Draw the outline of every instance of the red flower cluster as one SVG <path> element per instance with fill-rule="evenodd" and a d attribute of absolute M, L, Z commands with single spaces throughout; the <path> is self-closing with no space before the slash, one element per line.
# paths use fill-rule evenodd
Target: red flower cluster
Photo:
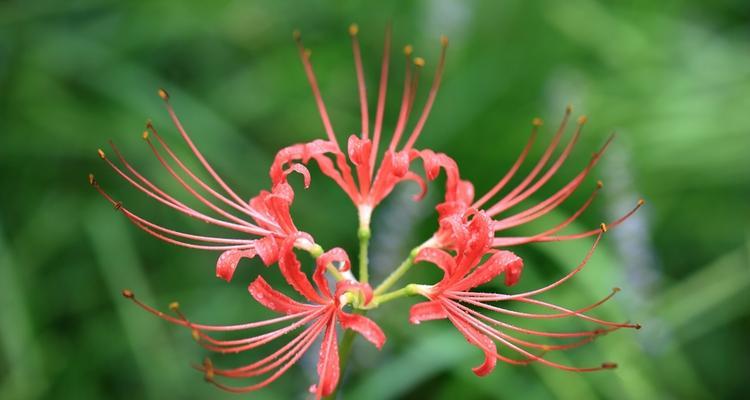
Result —
<path fill-rule="evenodd" d="M 502 215 L 531 197 L 555 175 L 570 154 L 587 119 L 580 117 L 575 132 L 552 162 L 552 158 L 569 123 L 570 107 L 547 149 L 525 178 L 505 195 L 497 196 L 521 167 L 543 122 L 535 118 L 531 138 L 507 174 L 487 193 L 475 201 L 473 185 L 461 177 L 456 162 L 445 154 L 414 147 L 433 105 L 440 84 L 448 41 L 441 37 L 441 54 L 425 104 L 411 132 L 406 129 L 414 105 L 423 59 L 412 56 L 412 46 L 405 46 L 406 73 L 399 114 L 389 145 L 380 153 L 390 59 L 390 29 L 386 34 L 374 126 L 370 135 L 369 107 L 356 24 L 350 28 L 358 84 L 362 124 L 360 134 L 348 137 L 346 153 L 340 147 L 314 74 L 309 51 L 303 47 L 299 33 L 293 35 L 328 138 L 290 146 L 279 151 L 270 169 L 271 188 L 246 201 L 229 187 L 194 144 L 170 104 L 166 90 L 158 91 L 176 128 L 205 171 L 198 173 L 188 168 L 149 121 L 142 136 L 157 159 L 199 208 L 175 197 L 136 170 L 111 142 L 117 160 L 110 160 L 101 149 L 98 154 L 119 176 L 159 203 L 195 219 L 235 232 L 235 236 L 207 236 L 184 232 L 156 224 L 132 212 L 100 187 L 92 175 L 88 178 L 93 187 L 134 224 L 163 241 L 189 248 L 220 251 L 215 275 L 230 282 L 241 259 L 259 257 L 266 266 L 276 265 L 286 281 L 305 301 L 296 301 L 258 277 L 247 289 L 259 304 L 283 316 L 267 320 L 235 325 L 207 325 L 192 322 L 182 314 L 176 302 L 169 306 L 174 315 L 167 315 L 138 300 L 129 289 L 122 294 L 156 316 L 191 330 L 194 338 L 207 349 L 219 353 L 237 353 L 255 349 L 298 332 L 281 347 L 254 363 L 233 369 L 215 369 L 208 358 L 201 367 L 206 379 L 224 390 L 246 392 L 262 388 L 286 372 L 322 336 L 318 365 L 319 382 L 309 390 L 318 398 L 334 393 L 340 376 L 337 328 L 358 333 L 380 349 L 386 337 L 376 323 L 361 314 L 386 302 L 407 295 L 422 295 L 429 300 L 412 306 L 410 321 L 416 324 L 426 320 L 448 319 L 470 343 L 485 353 L 485 362 L 474 370 L 478 376 L 491 372 L 498 360 L 513 364 L 537 362 L 565 370 L 588 371 L 615 367 L 611 362 L 590 368 L 575 368 L 545 359 L 545 353 L 579 346 L 611 330 L 639 325 L 604 321 L 585 314 L 608 300 L 616 292 L 585 308 L 572 310 L 537 299 L 538 295 L 557 287 L 582 270 L 606 230 L 621 223 L 643 203 L 619 219 L 594 230 L 566 235 L 559 234 L 591 204 L 601 184 L 575 213 L 556 226 L 533 236 L 508 237 L 497 234 L 535 220 L 554 210 L 576 191 L 601 157 L 609 141 L 570 182 L 545 199 L 515 214 Z M 445 197 L 437 207 L 439 227 L 436 233 L 421 245 L 373 291 L 368 283 L 367 252 L 372 211 L 401 181 L 415 181 L 425 192 L 425 180 L 435 180 L 442 170 L 445 174 Z M 305 189 L 311 184 L 307 166 L 311 160 L 348 195 L 359 211 L 360 266 L 357 279 L 352 273 L 348 254 L 339 247 L 325 252 L 310 234 L 297 229 L 290 214 L 295 191 L 286 179 L 292 171 L 303 175 Z M 505 248 L 526 243 L 577 239 L 591 236 L 597 237 L 582 263 L 565 277 L 541 289 L 515 294 L 488 293 L 474 290 L 504 273 L 506 286 L 514 285 L 521 276 L 523 260 Z M 532 319 L 576 318 L 599 325 L 597 329 L 577 332 L 546 332 L 521 327 L 490 316 L 486 312 Z M 442 269 L 444 277 L 435 285 L 412 284 L 387 292 L 415 262 L 428 262 Z M 496 305 L 511 301 L 550 309 L 552 313 L 525 313 Z M 305 272 L 295 250 L 307 251 L 315 260 L 313 272 Z M 524 335 L 575 341 L 551 346 L 518 337 Z M 233 339 L 215 338 L 213 334 L 251 331 L 261 328 L 265 331 Z M 229 386 L 215 377 L 255 379 L 247 386 Z M 500 354 L 497 343 L 515 355 Z M 326 272 L 338 282 L 331 288 Z M 267 332 L 267 327 L 281 324 L 281 328 Z"/>

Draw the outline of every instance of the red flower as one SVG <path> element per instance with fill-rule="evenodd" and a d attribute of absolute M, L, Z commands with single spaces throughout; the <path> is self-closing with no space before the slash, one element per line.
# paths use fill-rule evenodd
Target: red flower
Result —
<path fill-rule="evenodd" d="M 176 302 L 169 306 L 178 316 L 173 317 L 156 310 L 136 299 L 132 292 L 123 290 L 123 295 L 150 312 L 168 321 L 191 329 L 194 338 L 206 349 L 223 354 L 233 354 L 258 348 L 278 339 L 289 337 L 291 332 L 299 332 L 279 349 L 248 365 L 229 369 L 216 369 L 208 358 L 200 368 L 204 372 L 206 380 L 225 390 L 233 392 L 247 392 L 261 389 L 280 377 L 305 354 L 318 337 L 322 337 L 317 370 L 319 376 L 318 383 L 309 389 L 318 398 L 332 394 L 340 379 L 337 328 L 354 330 L 380 349 L 385 341 L 385 335 L 373 321 L 361 315 L 343 312 L 344 305 L 359 301 L 365 306 L 372 298 L 372 291 L 368 285 L 349 281 L 338 281 L 334 292 L 330 290 L 324 274 L 327 265 L 332 262 L 342 263 L 345 269 L 349 268 L 349 258 L 342 249 L 336 248 L 319 256 L 313 277 L 314 287 L 300 268 L 300 263 L 292 250 L 295 238 L 291 237 L 284 242 L 279 262 L 281 271 L 288 283 L 306 299 L 306 303 L 298 302 L 274 289 L 260 276 L 248 286 L 249 292 L 254 299 L 265 307 L 284 316 L 262 321 L 235 325 L 208 325 L 195 323 L 187 319 L 179 310 Z M 217 339 L 210 334 L 216 332 L 241 332 L 282 323 L 288 325 L 266 333 L 250 335 L 237 339 Z M 215 380 L 216 376 L 235 379 L 254 378 L 261 380 L 246 386 L 231 386 Z"/>
<path fill-rule="evenodd" d="M 156 224 L 133 213 L 101 188 L 92 175 L 88 178 L 93 187 L 138 227 L 161 240 L 188 248 L 222 251 L 216 264 L 216 276 L 231 281 L 240 259 L 259 257 L 267 265 L 277 264 L 287 284 L 306 300 L 300 303 L 270 286 L 261 276 L 247 287 L 253 298 L 265 307 L 284 316 L 240 325 L 208 325 L 191 322 L 181 313 L 176 303 L 170 306 L 177 316 L 169 316 L 137 300 L 129 290 L 122 293 L 146 310 L 166 320 L 191 329 L 194 337 L 207 349 L 220 353 L 235 353 L 256 349 L 280 338 L 290 338 L 281 348 L 252 363 L 238 368 L 216 369 L 208 358 L 201 367 L 207 380 L 228 391 L 245 392 L 261 389 L 286 372 L 322 336 L 318 364 L 318 383 L 310 388 L 317 398 L 334 394 L 340 375 L 337 327 L 350 330 L 344 343 L 349 347 L 355 331 L 380 348 L 386 339 L 380 327 L 360 314 L 394 299 L 418 293 L 429 300 L 412 306 L 409 320 L 416 324 L 426 320 L 449 319 L 462 335 L 485 354 L 485 362 L 474 370 L 479 376 L 491 372 L 498 360 L 514 364 L 537 362 L 565 370 L 586 371 L 613 368 L 612 362 L 589 368 L 575 368 L 545 359 L 546 352 L 580 346 L 609 331 L 625 327 L 638 328 L 636 324 L 608 322 L 586 314 L 606 301 L 616 292 L 587 307 L 573 311 L 535 298 L 561 285 L 582 270 L 608 227 L 563 236 L 558 233 L 576 219 L 594 200 L 598 187 L 579 209 L 559 225 L 533 236 L 505 237 L 497 234 L 544 216 L 568 199 L 580 186 L 600 158 L 609 141 L 572 180 L 546 199 L 521 211 L 508 212 L 542 189 L 563 165 L 579 137 L 585 118 L 579 118 L 578 128 L 553 162 L 551 157 L 559 145 L 571 112 L 570 107 L 547 149 L 526 177 L 505 195 L 497 196 L 521 167 L 533 143 L 542 120 L 535 119 L 530 140 L 508 173 L 484 195 L 475 201 L 472 182 L 462 179 L 456 162 L 445 154 L 414 147 L 434 103 L 444 67 L 447 39 L 441 38 L 442 50 L 428 98 L 414 127 L 400 145 L 414 103 L 420 68 L 425 64 L 421 58 L 411 58 L 412 48 L 406 45 L 406 75 L 399 116 L 391 140 L 378 164 L 389 67 L 390 29 L 386 33 L 374 127 L 370 136 L 369 108 L 356 25 L 350 27 L 361 110 L 361 130 L 348 138 L 346 153 L 341 149 L 326 110 L 310 60 L 310 52 L 303 48 L 298 32 L 294 36 L 328 138 L 290 146 L 278 152 L 270 169 L 272 187 L 247 201 L 236 194 L 215 171 L 189 137 L 175 113 L 164 90 L 159 92 L 177 129 L 210 178 L 207 182 L 187 167 L 149 122 L 143 137 L 157 159 L 190 197 L 209 211 L 200 211 L 168 193 L 133 168 L 115 146 L 111 145 L 120 163 L 110 160 L 101 149 L 98 154 L 118 175 L 159 203 L 198 220 L 240 233 L 240 237 L 213 237 L 182 232 Z M 426 191 L 424 180 L 409 168 L 416 159 L 421 159 L 426 179 L 433 180 L 445 170 L 446 182 L 444 201 L 437 206 L 439 227 L 431 239 L 419 246 L 373 291 L 368 284 L 368 253 L 371 211 L 403 180 L 414 180 Z M 350 272 L 349 256 L 339 247 L 325 252 L 310 235 L 297 229 L 289 211 L 295 195 L 286 178 L 292 171 L 303 175 L 305 188 L 311 183 L 306 163 L 314 159 L 323 173 L 335 181 L 357 206 L 359 214 L 359 282 Z M 540 289 L 512 295 L 471 291 L 504 273 L 507 287 L 519 281 L 524 262 L 512 252 L 497 249 L 526 243 L 576 239 L 597 236 L 589 252 L 578 267 L 559 280 Z M 600 325 L 597 329 L 578 332 L 548 332 L 521 327 L 487 315 L 480 311 L 532 319 L 576 318 Z M 387 292 L 419 260 L 431 263 L 443 269 L 443 278 L 434 285 L 409 284 L 403 288 Z M 294 252 L 295 248 L 308 251 L 316 260 L 316 267 L 309 280 Z M 551 313 L 519 312 L 496 304 L 513 301 L 549 309 Z M 214 333 L 247 331 L 287 323 L 271 332 L 249 334 L 239 338 L 215 338 Z M 214 377 L 255 378 L 248 386 L 229 386 Z M 568 339 L 566 343 L 550 345 L 526 338 Z M 637 207 L 608 226 L 617 226 L 643 204 L 640 200 Z M 324 274 L 328 270 L 338 281 L 332 290 Z M 514 355 L 500 354 L 497 343 Z M 348 305 L 358 313 L 343 312 Z"/>
<path fill-rule="evenodd" d="M 452 230 L 442 222 L 451 216 L 462 215 L 470 210 L 477 209 L 485 210 L 485 214 L 493 220 L 489 226 L 494 235 L 511 228 L 523 225 L 542 217 L 554 210 L 572 195 L 580 186 L 600 159 L 612 139 L 608 139 L 602 148 L 592 156 L 588 164 L 569 182 L 548 198 L 521 211 L 508 212 L 513 208 L 529 198 L 548 183 L 564 163 L 578 140 L 583 126 L 587 122 L 587 117 L 580 117 L 575 132 L 552 164 L 548 166 L 567 126 L 571 111 L 568 106 L 559 128 L 539 160 L 526 177 L 515 187 L 499 199 L 493 200 L 515 175 L 525 160 L 536 138 L 538 128 L 543 124 L 539 118 L 534 119 L 532 133 L 525 147 L 513 165 L 498 183 L 480 198 L 474 201 L 474 188 L 470 182 L 461 179 L 455 161 L 443 154 L 425 150 L 420 153 L 425 161 L 428 178 L 433 179 L 442 168 L 446 173 L 446 201 L 436 206 L 441 224 L 432 244 L 438 247 L 451 247 L 453 240 L 450 236 Z M 597 187 L 580 207 L 563 222 L 547 230 L 532 236 L 508 237 L 499 236 L 493 238 L 492 247 L 505 247 L 535 242 L 561 241 L 577 239 L 596 235 L 600 231 L 596 229 L 574 234 L 562 235 L 557 234 L 578 218 L 594 200 L 603 183 L 597 181 Z M 638 203 L 631 211 L 606 226 L 613 228 L 631 216 L 644 202 L 640 199 Z M 542 172 L 547 165 L 546 171 Z"/>
<path fill-rule="evenodd" d="M 389 145 L 384 154 L 379 166 L 375 168 L 381 139 L 389 66 L 390 40 L 390 28 L 386 33 L 374 129 L 370 139 L 369 118 L 366 89 L 356 25 L 349 28 L 352 39 L 361 110 L 361 132 L 348 138 L 346 155 L 341 148 L 329 118 L 311 63 L 310 54 L 302 45 L 299 33 L 294 33 L 301 59 L 315 99 L 327 136 L 327 140 L 317 140 L 303 144 L 298 144 L 282 149 L 277 155 L 270 172 L 272 180 L 276 183 L 284 181 L 287 174 L 286 166 L 298 166 L 297 161 L 307 164 L 313 158 L 323 173 L 335 181 L 347 194 L 358 208 L 363 219 L 368 222 L 373 208 L 392 191 L 395 185 L 405 180 L 413 180 L 421 186 L 424 192 L 426 188 L 421 178 L 409 169 L 411 163 L 420 153 L 412 148 L 421 133 L 433 104 L 440 84 L 448 41 L 444 36 L 441 40 L 442 51 L 429 94 L 420 116 L 404 145 L 398 148 L 414 104 L 420 68 L 424 65 L 424 60 L 418 57 L 411 60 L 412 46 L 406 46 L 404 50 L 406 57 L 406 73 L 399 117 Z M 354 174 L 349 162 L 354 166 Z"/>
<path fill-rule="evenodd" d="M 272 265 L 279 257 L 279 247 L 281 242 L 298 232 L 290 216 L 290 206 L 294 198 L 293 188 L 285 182 L 277 182 L 270 191 L 265 191 L 246 202 L 231 189 L 208 162 L 192 141 L 170 104 L 167 92 L 161 89 L 158 94 L 164 100 L 171 119 L 188 146 L 213 181 L 206 182 L 188 168 L 159 134 L 151 122 L 147 122 L 147 129 L 142 136 L 160 163 L 183 188 L 187 194 L 210 211 L 201 211 L 168 193 L 136 170 L 124 157 L 118 148 L 110 141 L 111 146 L 121 166 L 110 160 L 102 150 L 98 150 L 99 156 L 119 175 L 136 188 L 158 202 L 197 220 L 243 234 L 238 238 L 196 235 L 179 231 L 159 225 L 139 216 L 114 199 L 100 187 L 93 175 L 88 176 L 90 184 L 132 222 L 151 235 L 169 243 L 194 249 L 223 251 L 217 262 L 216 275 L 228 281 L 241 258 L 259 256 L 266 265 Z M 311 249 L 316 245 L 311 236 L 307 235 L 299 238 L 295 245 L 300 248 Z M 156 138 L 159 148 L 151 140 L 151 134 Z M 309 176 L 305 174 L 305 186 L 309 185 Z M 294 168 L 285 173 L 300 169 Z M 218 185 L 221 189 L 217 190 L 214 185 Z"/>
<path fill-rule="evenodd" d="M 455 239 L 455 256 L 438 248 L 423 248 L 414 261 L 424 261 L 434 264 L 443 270 L 444 275 L 441 281 L 432 286 L 416 285 L 414 290 L 430 300 L 412 306 L 410 313 L 410 322 L 416 324 L 427 320 L 448 319 L 470 343 L 483 351 L 485 355 L 485 362 L 472 370 L 479 376 L 486 375 L 494 369 L 497 360 L 513 364 L 527 364 L 531 362 L 538 362 L 560 369 L 583 372 L 611 368 L 616 364 L 606 363 L 590 368 L 576 368 L 550 361 L 543 357 L 546 352 L 572 348 L 588 343 L 600 335 L 622 327 L 639 328 L 640 325 L 608 322 L 584 314 L 611 298 L 615 291 L 601 301 L 578 310 L 572 310 L 534 298 L 562 284 L 581 271 L 588 261 L 606 228 L 603 224 L 593 245 L 581 264 L 561 279 L 540 289 L 513 295 L 493 293 L 473 292 L 471 290 L 490 281 L 501 274 L 505 273 L 505 285 L 512 286 L 519 280 L 524 261 L 511 252 L 503 250 L 492 250 L 492 220 L 483 212 L 476 212 L 468 220 L 450 216 L 447 223 L 454 231 L 452 235 Z M 599 329 L 577 332 L 547 332 L 528 329 L 499 320 L 479 312 L 469 306 L 505 315 L 534 319 L 549 319 L 574 317 L 600 325 Z M 512 301 L 531 304 L 552 310 L 556 313 L 541 314 L 520 312 L 492 304 Z M 550 345 L 519 338 L 517 334 L 547 338 L 578 339 L 564 344 Z M 521 359 L 501 354 L 497 349 L 496 342 L 518 355 Z M 489 254 L 488 258 L 482 263 L 483 256 Z"/>

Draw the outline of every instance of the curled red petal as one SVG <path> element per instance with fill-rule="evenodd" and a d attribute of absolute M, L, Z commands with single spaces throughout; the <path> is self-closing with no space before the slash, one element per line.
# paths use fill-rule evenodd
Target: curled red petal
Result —
<path fill-rule="evenodd" d="M 390 173 L 395 177 L 400 178 L 406 175 L 409 170 L 410 161 L 411 161 L 410 153 L 406 151 L 402 151 L 400 152 L 390 152 L 391 155 L 390 160 Z"/>
<path fill-rule="evenodd" d="M 336 145 L 330 141 L 322 140 L 316 140 L 308 143 L 291 145 L 280 150 L 276 155 L 273 163 L 270 169 L 269 174 L 274 184 L 286 181 L 287 174 L 284 165 L 291 164 L 295 161 L 300 161 L 305 164 L 312 158 L 324 157 L 327 153 L 334 153 L 339 151 Z"/>
<path fill-rule="evenodd" d="M 279 313 L 289 315 L 309 311 L 315 307 L 308 304 L 300 303 L 277 291 L 270 286 L 263 278 L 259 276 L 248 287 L 248 291 L 254 299 L 265 307 L 271 310 Z"/>
<path fill-rule="evenodd" d="M 239 262 L 243 258 L 254 258 L 257 254 L 256 249 L 234 249 L 223 252 L 219 257 L 216 264 L 216 276 L 228 282 L 231 280 Z"/>
<path fill-rule="evenodd" d="M 410 180 L 418 184 L 420 188 L 420 193 L 413 196 L 413 201 L 421 201 L 425 196 L 427 192 L 427 185 L 422 177 L 410 171 L 403 176 L 402 180 Z"/>
<path fill-rule="evenodd" d="M 461 246 L 463 249 L 463 262 L 470 264 L 472 266 L 476 265 L 484 254 L 490 249 L 493 237 L 493 232 L 491 229 L 491 219 L 482 211 L 473 214 L 471 221 L 467 224 L 468 236 L 465 244 Z"/>
<path fill-rule="evenodd" d="M 442 304 L 438 301 L 428 301 L 415 304 L 410 309 L 409 322 L 413 324 L 419 324 L 424 321 L 443 319 L 447 318 L 448 314 Z"/>
<path fill-rule="evenodd" d="M 473 184 L 467 180 L 458 180 L 453 195 L 453 200 L 467 205 L 471 204 L 475 195 L 474 188 Z"/>
<path fill-rule="evenodd" d="M 297 172 L 303 176 L 303 183 L 305 188 L 309 188 L 311 181 L 311 176 L 309 171 L 304 165 L 297 163 L 293 163 L 284 173 L 285 177 L 289 175 L 292 172 Z"/>
<path fill-rule="evenodd" d="M 473 368 L 472 371 L 478 376 L 485 376 L 494 370 L 497 360 L 495 356 L 497 353 L 496 345 L 491 339 L 476 329 L 465 322 L 459 317 L 453 316 L 449 316 L 452 322 L 469 343 L 479 348 L 484 352 L 485 358 L 482 364 Z"/>
<path fill-rule="evenodd" d="M 325 269 L 329 263 L 334 262 L 341 263 L 343 264 L 339 269 L 342 273 L 351 269 L 351 263 L 348 255 L 345 250 L 339 247 L 336 247 L 329 250 L 320 256 L 317 260 L 317 267 Z"/>
<path fill-rule="evenodd" d="M 353 164 L 358 166 L 369 165 L 369 161 L 372 149 L 372 142 L 367 139 L 363 139 L 355 135 L 351 135 L 348 140 L 348 155 Z"/>
<path fill-rule="evenodd" d="M 328 265 L 333 262 L 339 262 L 344 264 L 340 269 L 342 271 L 347 271 L 352 267 L 347 253 L 341 248 L 337 247 L 329 250 L 317 258 L 316 263 L 316 269 L 313 275 L 313 279 L 324 296 L 330 297 L 330 290 L 327 279 L 325 276 L 325 272 Z"/>
<path fill-rule="evenodd" d="M 278 261 L 280 248 L 278 239 L 272 236 L 268 236 L 255 241 L 255 248 L 258 254 L 263 261 L 266 266 L 269 266 L 273 264 Z"/>
<path fill-rule="evenodd" d="M 439 220 L 450 217 L 458 215 L 463 215 L 467 211 L 468 207 L 465 203 L 458 201 L 447 201 L 436 205 L 436 211 L 438 212 L 438 216 Z"/>
<path fill-rule="evenodd" d="M 447 274 L 450 275 L 455 268 L 455 261 L 452 255 L 440 249 L 429 247 L 421 249 L 414 260 L 415 263 L 424 261 L 431 263 L 437 266 Z"/>
<path fill-rule="evenodd" d="M 344 293 L 349 292 L 359 292 L 362 297 L 364 301 L 364 305 L 369 304 L 373 297 L 373 293 L 372 289 L 369 284 L 365 283 L 361 283 L 353 281 L 344 280 L 337 282 L 335 296 L 337 302 Z"/>
<path fill-rule="evenodd" d="M 280 271 L 288 283 L 297 291 L 309 301 L 320 304 L 325 304 L 329 302 L 317 293 L 306 275 L 301 269 L 301 264 L 293 250 L 294 243 L 297 239 L 304 238 L 314 243 L 312 237 L 299 231 L 298 233 L 287 238 L 280 251 L 279 266 Z M 329 293 L 326 297 L 331 295 Z"/>
<path fill-rule="evenodd" d="M 289 234 L 297 231 L 291 217 L 290 210 L 291 204 L 294 199 L 294 192 L 291 186 L 285 182 L 281 182 L 274 185 L 271 191 L 262 190 L 258 195 L 250 199 L 249 204 L 255 210 L 274 223 L 269 223 L 261 219 L 255 221 L 263 228 L 275 232 Z"/>
<path fill-rule="evenodd" d="M 351 329 L 362 335 L 366 339 L 372 343 L 376 348 L 381 349 L 386 340 L 386 336 L 379 326 L 375 322 L 370 319 L 358 314 L 351 314 L 339 311 L 338 317 L 343 329 Z"/>
<path fill-rule="evenodd" d="M 451 290 L 460 291 L 466 291 L 490 281 L 501 273 L 506 273 L 505 277 L 506 285 L 510 286 L 516 283 L 520 276 L 523 266 L 523 260 L 512 252 L 508 251 L 497 251 L 483 264 L 477 267 L 474 272 L 451 287 Z"/>
<path fill-rule="evenodd" d="M 433 180 L 437 178 L 441 169 L 445 170 L 446 178 L 446 190 L 445 201 L 458 201 L 467 205 L 472 203 L 474 195 L 473 185 L 468 181 L 460 179 L 460 175 L 457 163 L 451 158 L 443 153 L 436 153 L 429 149 L 420 151 L 419 155 L 423 161 L 425 172 L 428 179 Z"/>

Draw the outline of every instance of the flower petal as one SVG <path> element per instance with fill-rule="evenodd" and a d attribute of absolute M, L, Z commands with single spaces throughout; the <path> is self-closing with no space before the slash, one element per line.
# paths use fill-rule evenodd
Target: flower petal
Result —
<path fill-rule="evenodd" d="M 311 181 L 311 176 L 309 170 L 304 165 L 297 163 L 293 163 L 284 173 L 285 176 L 288 176 L 292 172 L 297 172 L 303 176 L 303 183 L 305 188 L 309 188 Z"/>
<path fill-rule="evenodd" d="M 269 266 L 277 262 L 279 258 L 279 245 L 278 241 L 275 237 L 271 236 L 267 236 L 256 241 L 255 246 L 256 250 L 258 254 L 261 258 L 266 266 Z"/>
<path fill-rule="evenodd" d="M 285 181 L 288 173 L 285 171 L 284 166 L 298 160 L 305 164 L 312 158 L 324 157 L 327 153 L 334 153 L 339 151 L 336 145 L 330 141 L 318 139 L 308 143 L 299 144 L 295 144 L 282 149 L 276 154 L 274 161 L 269 172 L 272 182 L 275 184 Z"/>
<path fill-rule="evenodd" d="M 376 348 L 381 349 L 386 340 L 386 336 L 378 325 L 370 319 L 358 314 L 352 314 L 339 311 L 338 317 L 343 329 L 351 329 L 357 332 L 373 344 Z"/>
<path fill-rule="evenodd" d="M 258 254 L 256 249 L 234 249 L 223 252 L 219 257 L 216 264 L 216 276 L 228 282 L 231 280 L 239 262 L 243 258 L 253 258 Z"/>
<path fill-rule="evenodd" d="M 478 376 L 485 376 L 494 370 L 497 360 L 495 356 L 497 353 L 496 345 L 491 339 L 458 317 L 450 315 L 448 317 L 454 325 L 469 343 L 481 349 L 485 355 L 485 361 L 480 365 L 471 369 Z"/>
<path fill-rule="evenodd" d="M 443 250 L 430 247 L 426 247 L 419 251 L 414 260 L 414 263 L 421 262 L 428 262 L 437 266 L 441 269 L 448 275 L 452 274 L 456 265 L 452 255 Z"/>
<path fill-rule="evenodd" d="M 341 296 L 346 292 L 359 292 L 363 298 L 365 305 L 369 304 L 373 297 L 373 292 L 371 287 L 368 283 L 363 284 L 355 281 L 344 280 L 337 282 L 336 286 L 335 297 L 337 304 Z"/>
<path fill-rule="evenodd" d="M 318 364 L 317 368 L 319 377 L 319 384 L 311 386 L 310 391 L 316 394 L 317 399 L 330 395 L 335 389 L 338 383 L 340 371 L 339 368 L 339 356 L 336 329 L 333 319 L 327 326 L 326 332 L 321 345 Z"/>
<path fill-rule="evenodd" d="M 346 271 L 351 268 L 351 264 L 348 255 L 342 248 L 336 247 L 324 253 L 316 259 L 316 269 L 313 275 L 313 279 L 324 296 L 330 297 L 330 290 L 327 279 L 325 276 L 325 272 L 328 265 L 333 262 L 339 262 L 344 264 L 340 269 L 342 271 Z"/>
<path fill-rule="evenodd" d="M 431 150 L 421 150 L 418 155 L 422 158 L 426 175 L 428 179 L 432 180 L 436 179 L 439 174 L 441 168 L 445 171 L 446 177 L 446 190 L 445 201 L 458 201 L 468 205 L 472 203 L 474 195 L 473 185 L 469 181 L 461 180 L 458 167 L 455 161 L 444 153 L 436 153 Z"/>
<path fill-rule="evenodd" d="M 418 303 L 412 306 L 410 310 L 409 322 L 413 324 L 419 324 L 424 321 L 443 319 L 447 318 L 448 315 L 442 304 L 438 301 L 429 301 Z"/>
<path fill-rule="evenodd" d="M 329 303 L 317 293 L 306 275 L 301 269 L 301 264 L 293 250 L 293 246 L 296 239 L 301 238 L 306 238 L 312 242 L 312 238 L 308 235 L 301 232 L 287 238 L 280 252 L 279 264 L 279 268 L 286 281 L 296 290 L 309 301 L 320 304 Z"/>
<path fill-rule="evenodd" d="M 279 313 L 288 315 L 308 311 L 316 307 L 311 305 L 300 303 L 277 291 L 270 286 L 263 278 L 259 276 L 248 286 L 248 290 L 254 299 L 265 307 L 271 310 Z"/>
<path fill-rule="evenodd" d="M 361 138 L 355 135 L 351 135 L 348 140 L 348 155 L 353 164 L 357 166 L 362 166 L 367 165 L 368 167 L 372 148 L 372 144 L 370 140 Z"/>
<path fill-rule="evenodd" d="M 506 285 L 510 286 L 516 283 L 520 277 L 523 266 L 523 260 L 512 252 L 508 251 L 497 251 L 483 264 L 477 267 L 474 272 L 451 287 L 451 290 L 460 291 L 466 291 L 486 283 L 490 281 L 498 275 L 505 272 L 505 277 Z"/>

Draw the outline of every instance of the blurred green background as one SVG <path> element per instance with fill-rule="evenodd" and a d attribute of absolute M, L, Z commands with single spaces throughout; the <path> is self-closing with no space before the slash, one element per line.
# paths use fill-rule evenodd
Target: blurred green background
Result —
<path fill-rule="evenodd" d="M 641 322 L 645 328 L 608 335 L 589 346 L 554 356 L 576 366 L 618 361 L 620 369 L 596 374 L 574 374 L 537 366 L 524 368 L 500 365 L 491 376 L 479 379 L 469 371 L 482 357 L 445 321 L 412 326 L 406 322 L 410 299 L 394 302 L 371 314 L 386 331 L 389 341 L 381 353 L 359 340 L 343 389 L 344 398 L 581 399 L 726 398 L 746 396 L 750 322 L 750 9 L 746 1 L 688 2 L 507 1 L 329 2 L 224 1 L 128 2 L 78 0 L 74 1 L 5 1 L 0 6 L 0 399 L 72 398 L 238 398 L 210 387 L 189 365 L 205 355 L 186 332 L 142 312 L 119 295 L 126 286 L 143 299 L 162 308 L 178 299 L 187 315 L 208 323 L 233 323 L 271 315 L 248 297 L 245 287 L 261 270 L 270 280 L 279 280 L 277 271 L 246 260 L 231 285 L 212 277 L 216 254 L 178 248 L 156 241 L 130 224 L 89 187 L 85 176 L 94 171 L 102 185 L 129 207 L 158 222 L 202 233 L 206 228 L 155 204 L 115 176 L 95 155 L 112 138 L 141 171 L 178 192 L 139 137 L 146 119 L 151 118 L 182 156 L 188 157 L 155 92 L 160 86 L 169 90 L 178 113 L 205 154 L 243 196 L 249 197 L 269 184 L 267 171 L 276 149 L 324 135 L 291 38 L 293 28 L 301 29 L 313 55 L 324 95 L 340 136 L 359 130 L 359 113 L 347 26 L 358 21 L 371 99 L 378 76 L 384 26 L 392 20 L 395 48 L 386 127 L 393 127 L 403 73 L 397 51 L 408 42 L 427 60 L 426 74 L 432 74 L 442 32 L 451 38 L 444 85 L 419 145 L 450 153 L 481 192 L 502 176 L 524 144 L 532 117 L 544 117 L 547 138 L 569 102 L 591 118 L 583 138 L 567 165 L 535 199 L 542 199 L 573 176 L 612 131 L 619 133 L 607 156 L 574 199 L 535 227 L 546 228 L 575 210 L 597 179 L 605 180 L 604 194 L 571 231 L 614 219 L 643 196 L 648 206 L 606 238 L 584 273 L 544 298 L 572 307 L 585 306 L 617 286 L 625 289 L 596 315 Z M 439 182 L 422 204 L 409 200 L 415 188 L 405 184 L 376 211 L 371 254 L 377 280 L 433 229 Z M 355 208 L 332 184 L 316 174 L 308 192 L 299 188 L 293 211 L 299 227 L 314 234 L 326 248 L 341 245 L 355 255 Z M 576 266 L 591 241 L 518 247 L 528 266 L 517 290 L 537 288 Z M 276 383 L 248 398 L 305 398 L 307 386 L 315 380 L 314 359 L 306 358 Z M 412 281 L 432 282 L 440 276 L 427 266 L 415 268 Z M 214 359 L 231 365 L 247 358 Z"/>

